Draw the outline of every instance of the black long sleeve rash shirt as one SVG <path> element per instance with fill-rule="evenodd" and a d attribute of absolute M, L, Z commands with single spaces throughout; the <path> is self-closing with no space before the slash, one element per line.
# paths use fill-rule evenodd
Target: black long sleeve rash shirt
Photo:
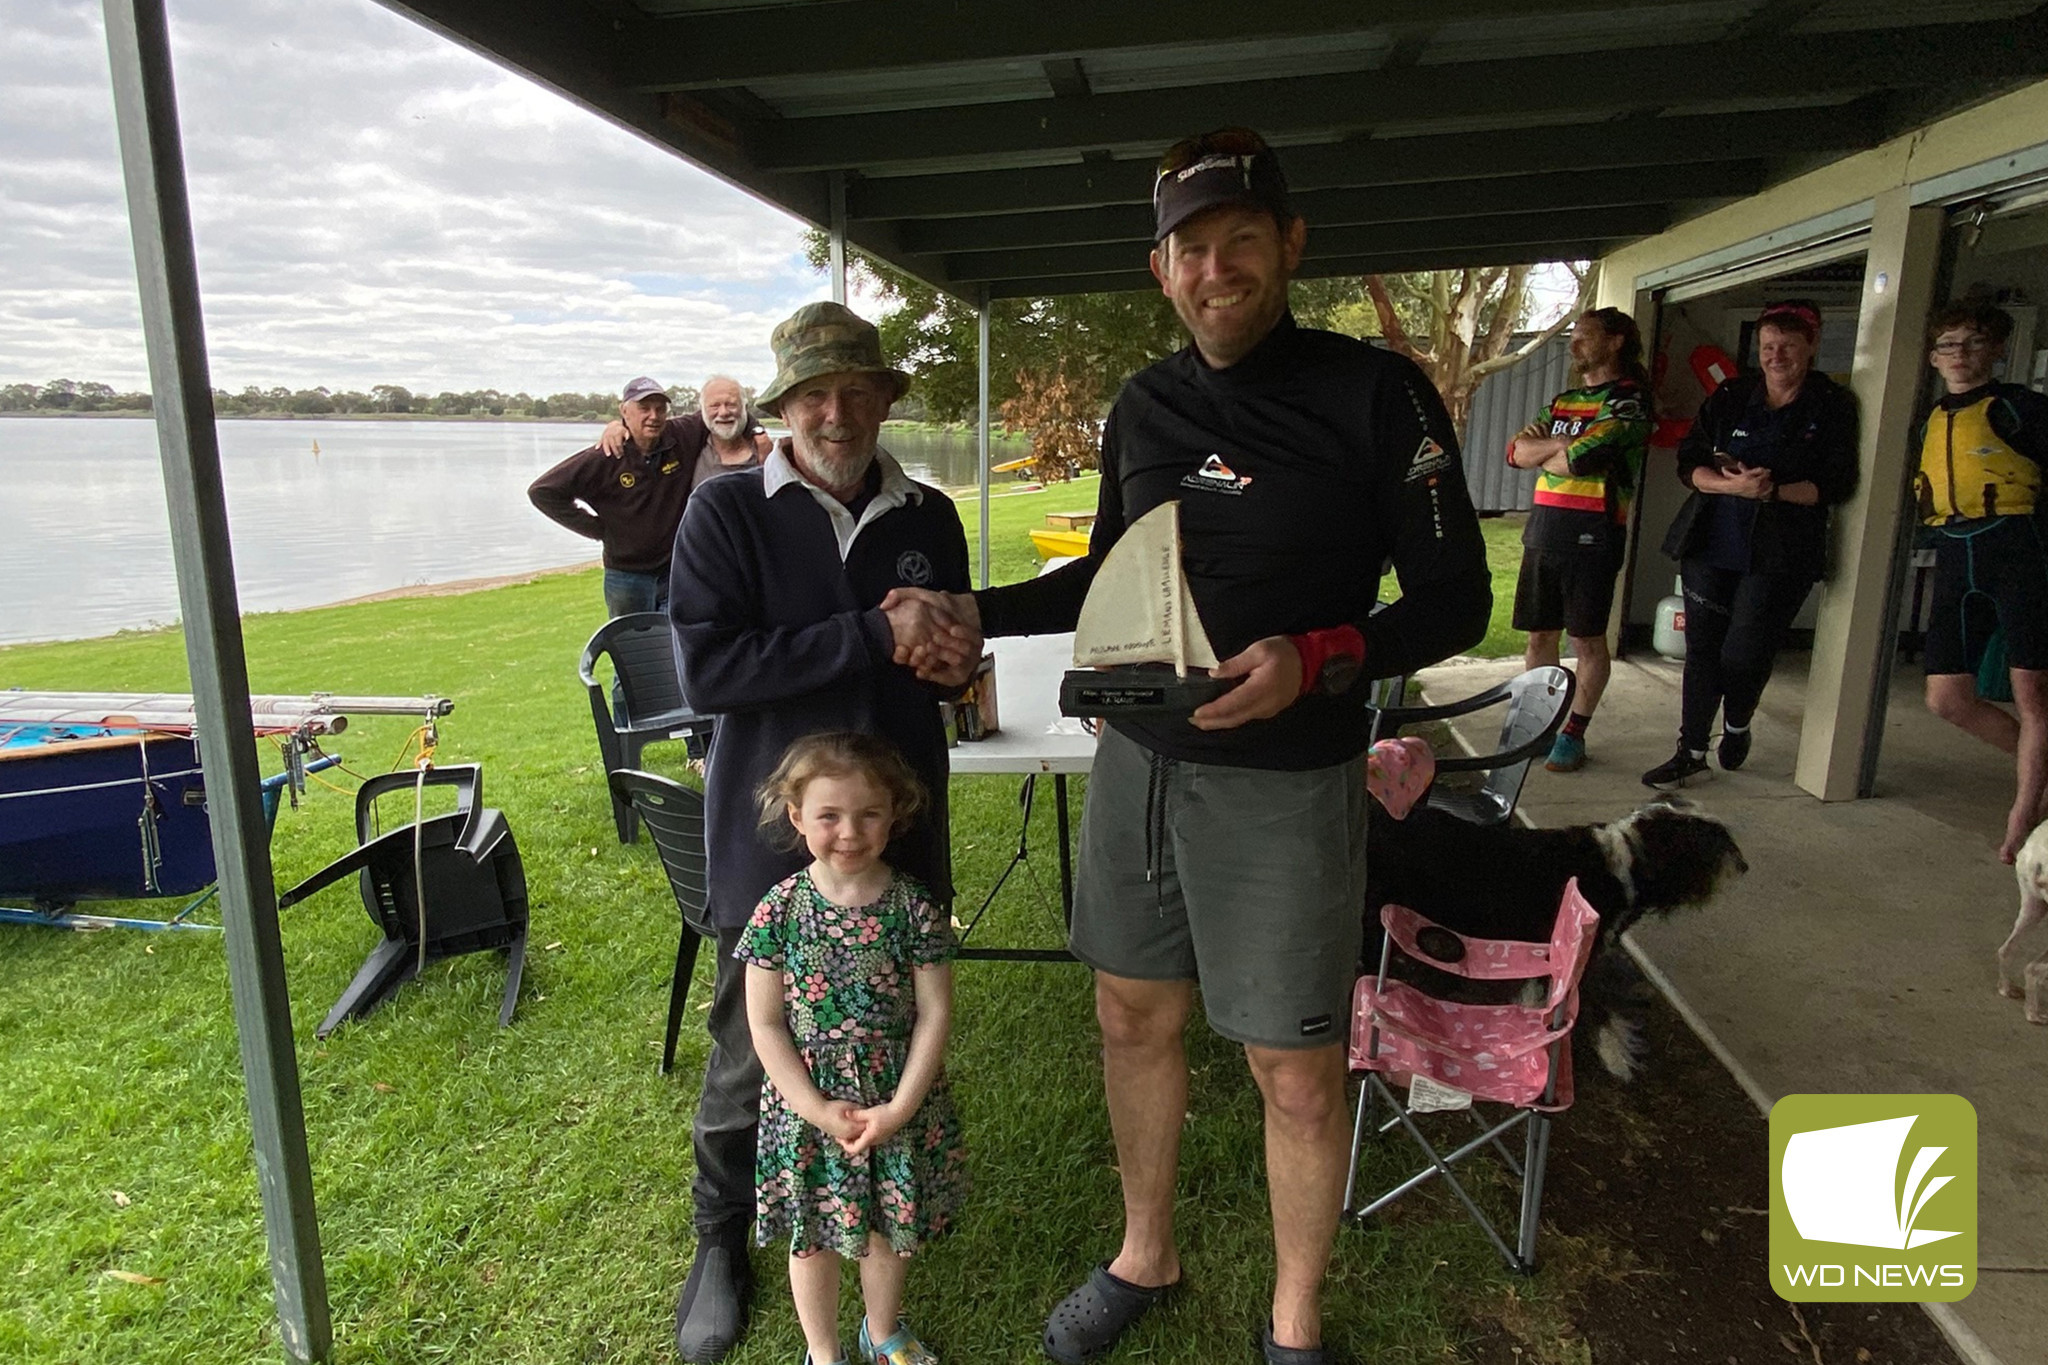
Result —
<path fill-rule="evenodd" d="M 1300 328 L 1286 315 L 1257 348 L 1228 369 L 1212 369 L 1190 347 L 1132 377 L 1117 399 L 1103 431 L 1099 504 L 1088 556 L 1041 578 L 976 594 L 985 634 L 999 636 L 1071 631 L 1096 570 L 1127 525 L 1166 501 L 1179 500 L 1184 566 L 1198 614 L 1220 660 L 1230 658 L 1261 638 L 1353 625 L 1366 644 L 1361 681 L 1343 694 L 1306 693 L 1276 716 L 1226 731 L 1204 732 L 1180 719 L 1115 721 L 1131 739 L 1169 758 L 1267 770 L 1308 770 L 1346 761 L 1366 748 L 1371 722 L 1363 679 L 1403 674 L 1442 660 L 1482 639 L 1492 608 L 1491 578 L 1450 420 L 1436 391 L 1412 360 L 1341 335 Z M 1400 599 L 1373 615 L 1382 569 L 1390 559 L 1399 579 Z"/>

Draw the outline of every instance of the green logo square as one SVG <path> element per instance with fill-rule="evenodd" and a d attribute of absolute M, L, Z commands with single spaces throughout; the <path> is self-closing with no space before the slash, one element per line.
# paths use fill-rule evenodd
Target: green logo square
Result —
<path fill-rule="evenodd" d="M 1796 1302 L 1952 1302 L 1968 1296 L 1977 1280 L 1977 1119 L 1972 1104 L 1957 1095 L 1801 1095 L 1784 1096 L 1771 1109 L 1770 1279 L 1779 1297 Z"/>

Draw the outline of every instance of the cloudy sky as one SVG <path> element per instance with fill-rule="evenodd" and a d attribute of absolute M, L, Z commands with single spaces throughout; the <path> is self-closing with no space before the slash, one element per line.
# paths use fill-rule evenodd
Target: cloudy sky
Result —
<path fill-rule="evenodd" d="M 775 322 L 825 288 L 800 258 L 800 223 L 367 0 L 170 0 L 174 58 L 214 382 L 219 388 L 401 385 L 427 391 L 488 387 L 537 393 L 610 389 L 643 370 L 679 383 L 722 369 L 756 385 L 771 375 L 765 339 Z M 148 386 L 100 6 L 95 0 L 0 0 L 0 333 L 0 384 L 66 377 L 140 389 Z"/>

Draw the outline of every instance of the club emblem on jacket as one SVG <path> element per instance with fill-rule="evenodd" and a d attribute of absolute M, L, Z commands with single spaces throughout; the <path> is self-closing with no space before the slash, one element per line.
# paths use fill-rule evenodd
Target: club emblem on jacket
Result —
<path fill-rule="evenodd" d="M 899 580 L 907 585 L 923 587 L 930 584 L 934 577 L 932 564 L 925 554 L 916 550 L 906 550 L 898 556 L 896 567 Z"/>

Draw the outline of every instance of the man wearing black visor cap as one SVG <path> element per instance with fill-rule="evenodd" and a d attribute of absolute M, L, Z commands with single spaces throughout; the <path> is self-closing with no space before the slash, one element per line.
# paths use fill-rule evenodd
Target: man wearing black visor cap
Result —
<path fill-rule="evenodd" d="M 1174 145 L 1157 170 L 1152 268 L 1194 344 L 1128 380 L 1104 425 L 1100 501 L 1088 556 L 1040 579 L 945 599 L 969 636 L 1071 631 L 1097 567 L 1127 526 L 1164 502 L 1179 501 L 1184 566 L 1199 617 L 1236 688 L 1188 716 L 1114 721 L 1102 733 L 1088 788 L 1070 946 L 1093 969 L 1125 1215 L 1122 1248 L 1051 1313 L 1042 1345 L 1053 1360 L 1076 1363 L 1104 1352 L 1181 1278 L 1172 1215 L 1188 1080 L 1182 1035 L 1198 986 L 1210 1027 L 1243 1046 L 1262 1094 L 1276 1252 L 1276 1293 L 1257 1348 L 1274 1365 L 1323 1365 L 1319 1294 L 1340 1212 L 1348 1143 L 1344 1047 L 1364 899 L 1366 679 L 1409 673 L 1478 642 L 1490 617 L 1491 584 L 1451 425 L 1437 392 L 1412 360 L 1344 336 L 1298 327 L 1288 309 L 1288 282 L 1302 260 L 1307 235 L 1273 150 L 1249 129 L 1224 129 Z M 1401 600 L 1373 616 L 1382 566 L 1391 558 L 1400 578 Z"/>

